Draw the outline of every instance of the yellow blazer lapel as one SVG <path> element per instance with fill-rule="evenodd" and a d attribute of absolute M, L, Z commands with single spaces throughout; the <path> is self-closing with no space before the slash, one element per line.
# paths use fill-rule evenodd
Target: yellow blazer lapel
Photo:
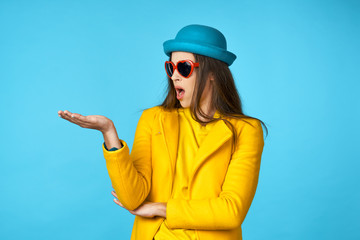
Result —
<path fill-rule="evenodd" d="M 232 132 L 223 120 L 218 120 L 215 124 L 207 136 L 202 143 L 197 152 L 194 159 L 194 165 L 189 178 L 191 184 L 193 177 L 204 161 L 215 151 L 220 147 L 227 141 L 232 137 Z M 163 136 L 164 146 L 166 146 L 166 151 L 164 148 L 164 153 L 168 152 L 167 153 L 169 157 L 169 165 L 172 182 L 174 178 L 174 173 L 178 150 L 179 132 L 179 115 L 176 109 L 172 111 L 163 111 L 160 120 L 161 131 L 163 132 Z M 219 117 L 217 110 L 214 117 Z"/>
<path fill-rule="evenodd" d="M 174 172 L 177 156 L 178 149 L 179 129 L 179 122 L 177 109 L 173 111 L 164 111 L 161 118 L 160 119 L 160 124 L 162 129 L 165 145 L 167 149 L 164 149 L 164 153 L 167 152 L 169 157 L 170 171 L 172 181 L 174 177 Z"/>
<path fill-rule="evenodd" d="M 190 176 L 189 177 L 189 184 L 191 184 L 193 178 L 197 171 L 205 160 L 215 151 L 220 147 L 227 141 L 232 137 L 232 132 L 223 120 L 218 120 L 212 128 L 208 135 L 206 137 L 203 141 L 196 154 L 194 160 L 194 164 L 193 169 Z"/>

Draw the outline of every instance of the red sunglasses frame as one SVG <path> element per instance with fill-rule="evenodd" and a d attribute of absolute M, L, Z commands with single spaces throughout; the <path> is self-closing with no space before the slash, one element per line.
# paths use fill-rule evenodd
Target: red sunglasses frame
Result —
<path fill-rule="evenodd" d="M 178 70 L 178 72 L 181 76 L 185 78 L 189 78 L 191 75 L 195 67 L 199 67 L 199 63 L 194 63 L 193 61 L 189 60 L 180 60 L 182 61 L 178 61 L 176 65 L 172 62 L 170 61 L 166 61 L 165 63 L 165 67 L 166 73 L 170 79 L 172 76 L 169 75 L 167 69 L 166 64 L 169 63 L 173 66 L 173 74 L 178 67 L 178 64 L 181 63 L 187 62 L 190 63 L 191 67 L 191 70 L 188 76 L 187 77 L 182 75 Z"/>

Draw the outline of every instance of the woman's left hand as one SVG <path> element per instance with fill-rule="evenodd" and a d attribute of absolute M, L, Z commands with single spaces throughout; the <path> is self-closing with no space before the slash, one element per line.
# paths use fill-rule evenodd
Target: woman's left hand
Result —
<path fill-rule="evenodd" d="M 166 218 L 166 203 L 158 202 L 144 202 L 144 203 L 134 210 L 129 210 L 127 209 L 131 214 L 141 216 L 141 217 L 152 218 L 156 216 L 160 216 Z M 126 209 L 121 203 L 118 199 L 117 195 L 116 195 L 115 191 L 111 191 L 112 195 L 117 198 L 113 201 L 120 206 Z"/>

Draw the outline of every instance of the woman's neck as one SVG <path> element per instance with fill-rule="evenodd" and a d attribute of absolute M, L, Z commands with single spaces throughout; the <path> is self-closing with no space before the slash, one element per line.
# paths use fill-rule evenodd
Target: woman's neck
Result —
<path fill-rule="evenodd" d="M 203 113 L 204 112 L 207 115 L 213 117 L 216 111 L 216 109 L 215 108 L 210 106 L 210 104 L 205 104 L 201 105 L 201 109 Z M 202 121 L 206 121 L 208 120 L 199 115 L 198 118 Z"/>

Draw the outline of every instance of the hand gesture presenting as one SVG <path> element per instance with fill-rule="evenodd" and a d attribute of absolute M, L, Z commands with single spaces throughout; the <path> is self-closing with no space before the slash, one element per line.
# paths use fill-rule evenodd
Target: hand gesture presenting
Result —
<path fill-rule="evenodd" d="M 80 127 L 98 130 L 104 133 L 105 132 L 107 131 L 112 127 L 113 123 L 111 120 L 104 116 L 100 115 L 94 115 L 84 116 L 80 114 L 76 113 L 72 113 L 66 110 L 64 111 L 59 110 L 61 111 L 58 111 L 59 117 L 63 117 L 62 118 L 80 126 Z"/>
<path fill-rule="evenodd" d="M 58 113 L 59 116 L 68 121 L 78 125 L 83 128 L 86 128 L 98 130 L 102 132 L 106 146 L 110 149 L 111 147 L 122 148 L 122 144 L 119 140 L 115 127 L 112 121 L 108 118 L 104 116 L 100 115 L 94 115 L 84 116 L 80 114 L 76 113 L 72 113 L 66 110 L 64 111 L 59 110 Z"/>

